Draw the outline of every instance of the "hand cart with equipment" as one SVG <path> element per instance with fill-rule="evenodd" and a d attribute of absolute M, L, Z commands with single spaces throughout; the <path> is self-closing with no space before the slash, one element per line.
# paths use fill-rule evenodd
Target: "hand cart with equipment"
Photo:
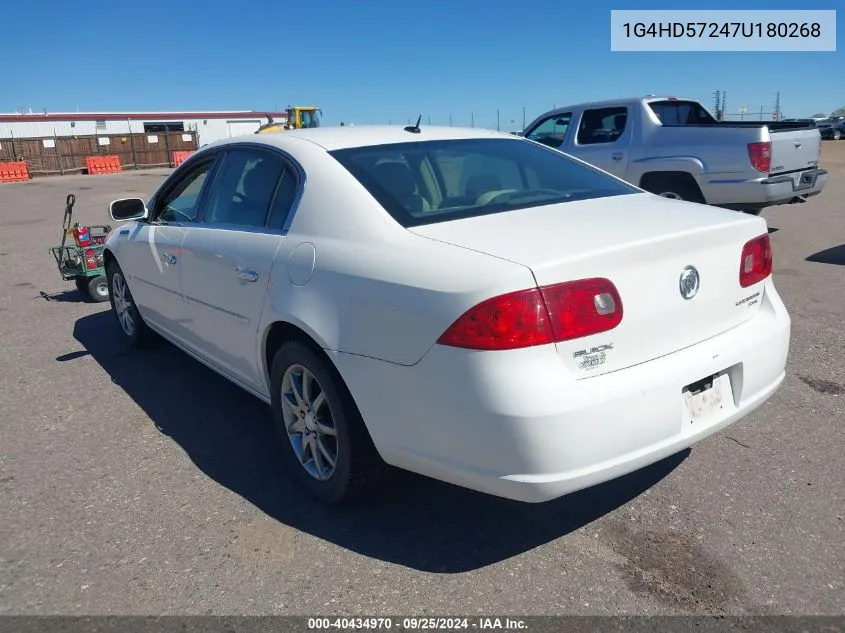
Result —
<path fill-rule="evenodd" d="M 70 193 L 66 198 L 61 245 L 49 248 L 55 259 L 62 278 L 67 281 L 74 280 L 78 290 L 86 295 L 93 301 L 102 302 L 109 300 L 109 289 L 104 267 L 103 254 L 105 241 L 112 229 L 110 225 L 96 225 L 80 226 L 78 222 L 71 224 L 75 195 Z M 68 237 L 73 237 L 73 244 L 67 244 Z"/>

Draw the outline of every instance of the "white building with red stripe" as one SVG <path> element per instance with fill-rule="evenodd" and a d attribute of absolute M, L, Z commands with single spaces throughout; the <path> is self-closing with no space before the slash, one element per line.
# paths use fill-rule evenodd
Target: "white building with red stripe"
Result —
<path fill-rule="evenodd" d="M 234 111 L 202 111 L 198 112 L 125 112 L 23 113 L 0 113 L 0 138 L 43 138 L 85 136 L 102 134 L 143 133 L 154 134 L 158 132 L 173 131 L 196 132 L 199 146 L 224 138 L 254 133 L 260 125 L 267 123 L 269 115 L 277 122 L 285 122 L 288 115 L 284 112 Z"/>

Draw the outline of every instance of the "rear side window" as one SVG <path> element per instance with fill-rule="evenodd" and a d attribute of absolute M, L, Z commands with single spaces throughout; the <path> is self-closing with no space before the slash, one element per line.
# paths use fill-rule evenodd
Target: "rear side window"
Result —
<path fill-rule="evenodd" d="M 561 153 L 517 137 L 510 139 L 473 139 L 413 142 L 337 150 L 330 152 L 402 226 L 409 227 L 579 200 L 637 193 L 637 189 Z"/>
<path fill-rule="evenodd" d="M 582 145 L 608 143 L 612 143 L 618 139 L 624 131 L 627 123 L 627 107 L 613 107 L 585 110 L 582 115 L 577 136 L 577 144 Z"/>

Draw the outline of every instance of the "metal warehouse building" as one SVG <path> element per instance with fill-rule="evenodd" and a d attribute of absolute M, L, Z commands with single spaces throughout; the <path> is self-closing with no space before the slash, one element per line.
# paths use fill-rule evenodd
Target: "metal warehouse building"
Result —
<path fill-rule="evenodd" d="M 211 111 L 207 112 L 122 112 L 100 113 L 24 113 L 0 114 L 0 139 L 46 138 L 130 134 L 152 134 L 168 132 L 195 132 L 197 145 L 201 146 L 222 138 L 254 133 L 260 125 L 268 122 L 268 114 L 252 111 Z M 270 112 L 270 116 L 279 123 L 287 120 L 286 112 Z"/>

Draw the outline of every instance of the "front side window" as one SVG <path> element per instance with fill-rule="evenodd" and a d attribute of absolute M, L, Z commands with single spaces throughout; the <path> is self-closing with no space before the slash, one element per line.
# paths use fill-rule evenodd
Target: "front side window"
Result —
<path fill-rule="evenodd" d="M 474 139 L 413 142 L 336 150 L 331 153 L 369 192 L 400 225 L 408 227 L 579 200 L 637 193 L 637 189 L 565 155 L 520 138 L 504 139 Z"/>
<path fill-rule="evenodd" d="M 201 192 L 207 177 L 215 161 L 211 159 L 193 169 L 180 180 L 165 196 L 157 206 L 160 210 L 157 217 L 166 222 L 192 222 L 196 220 Z"/>
<path fill-rule="evenodd" d="M 582 145 L 612 143 L 616 141 L 624 132 L 627 121 L 627 107 L 610 107 L 586 110 L 582 114 L 577 136 L 577 144 Z"/>
<path fill-rule="evenodd" d="M 563 144 L 567 130 L 571 121 L 571 113 L 565 113 L 550 117 L 542 121 L 531 130 L 525 137 L 557 149 Z"/>
<path fill-rule="evenodd" d="M 227 152 L 215 179 L 209 195 L 203 220 L 207 224 L 220 224 L 250 227 L 264 227 L 279 178 L 286 169 L 282 159 L 265 151 L 246 149 L 237 149 Z"/>

